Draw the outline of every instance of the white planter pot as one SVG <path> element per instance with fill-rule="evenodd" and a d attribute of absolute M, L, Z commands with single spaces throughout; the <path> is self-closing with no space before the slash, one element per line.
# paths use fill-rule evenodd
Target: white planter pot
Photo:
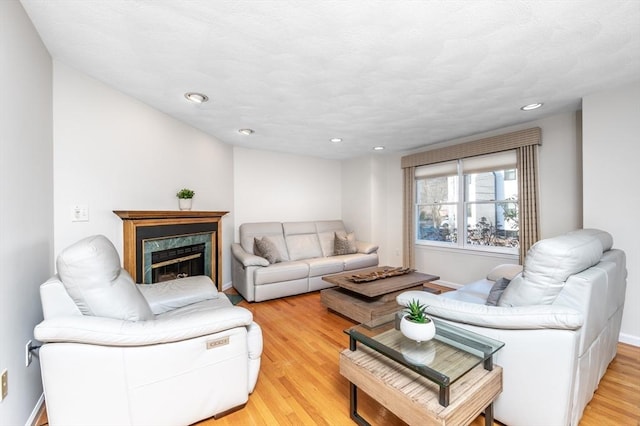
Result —
<path fill-rule="evenodd" d="M 407 320 L 405 315 L 403 316 L 400 325 L 400 329 L 403 335 L 410 339 L 414 340 L 418 342 L 422 342 L 430 340 L 435 336 L 436 332 L 435 325 L 433 321 L 429 321 L 428 323 L 417 323 Z"/>
<path fill-rule="evenodd" d="M 191 210 L 192 206 L 192 200 L 191 198 L 187 199 L 179 198 L 179 209 L 182 210 Z"/>

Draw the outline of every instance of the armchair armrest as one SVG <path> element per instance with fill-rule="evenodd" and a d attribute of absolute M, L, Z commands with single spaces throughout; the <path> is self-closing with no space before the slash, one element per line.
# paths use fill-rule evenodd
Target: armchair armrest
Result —
<path fill-rule="evenodd" d="M 127 321 L 101 317 L 85 316 L 61 317 L 43 321 L 35 327 L 34 335 L 36 339 L 45 343 L 62 342 L 68 342 L 110 346 L 141 346 L 175 342 L 232 329 L 238 327 L 249 327 L 252 323 L 252 313 L 245 308 L 233 306 L 224 308 L 201 310 L 191 312 L 187 315 L 162 317 L 148 321 Z"/>
<path fill-rule="evenodd" d="M 137 284 L 138 288 L 149 305 L 154 315 L 156 315 L 191 304 L 205 300 L 218 298 L 218 292 L 212 280 L 206 276 L 194 276 L 190 277 L 165 281 L 153 284 Z"/>
<path fill-rule="evenodd" d="M 375 253 L 379 247 L 379 246 L 372 243 L 366 242 L 356 241 L 356 245 L 358 253 L 368 254 Z"/>
<path fill-rule="evenodd" d="M 427 312 L 434 316 L 449 320 L 483 327 L 501 329 L 553 329 L 576 330 L 584 324 L 584 317 L 579 311 L 567 307 L 551 305 L 536 305 L 516 307 L 508 307 L 490 306 L 460 301 L 420 291 L 408 291 L 397 296 L 396 300 L 400 305 L 405 306 L 413 299 L 417 299 L 423 304 L 427 305 Z"/>
<path fill-rule="evenodd" d="M 244 267 L 253 266 L 268 266 L 269 262 L 268 260 L 259 256 L 246 252 L 239 243 L 233 243 L 231 246 L 231 250 L 233 255 L 235 259 L 241 263 Z"/>

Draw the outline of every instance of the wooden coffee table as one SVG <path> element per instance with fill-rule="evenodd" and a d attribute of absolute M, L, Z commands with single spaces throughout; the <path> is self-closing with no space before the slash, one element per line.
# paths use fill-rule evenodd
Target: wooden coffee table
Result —
<path fill-rule="evenodd" d="M 321 301 L 329 309 L 360 323 L 365 323 L 374 326 L 393 320 L 394 315 L 398 308 L 396 298 L 400 293 L 410 290 L 424 290 L 424 284 L 441 278 L 435 275 L 413 272 L 403 275 L 384 278 L 368 282 L 356 283 L 348 279 L 355 274 L 362 275 L 372 272 L 379 272 L 393 267 L 383 266 L 370 268 L 338 274 L 325 276 L 321 279 L 337 286 L 337 288 L 326 289 L 321 291 Z"/>

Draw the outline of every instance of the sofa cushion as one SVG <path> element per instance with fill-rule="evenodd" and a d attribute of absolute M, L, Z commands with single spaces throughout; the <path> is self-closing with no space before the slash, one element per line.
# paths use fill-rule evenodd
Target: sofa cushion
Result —
<path fill-rule="evenodd" d="M 193 276 L 151 284 L 137 284 L 138 288 L 149 305 L 153 313 L 157 315 L 162 313 L 206 300 L 218 298 L 219 294 L 215 285 L 208 276 L 201 275 L 199 276 Z"/>
<path fill-rule="evenodd" d="M 569 276 L 580 272 L 598 263 L 602 253 L 602 245 L 599 239 L 585 235 L 565 235 L 542 240 L 534 244 L 528 251 L 522 275 L 515 278 L 505 290 L 499 302 L 499 306 L 521 306 L 553 303 Z"/>
<path fill-rule="evenodd" d="M 334 255 L 334 250 L 335 232 L 346 232 L 343 222 L 340 220 L 331 220 L 327 221 L 316 221 L 316 230 L 319 238 L 323 256 L 328 257 Z"/>
<path fill-rule="evenodd" d="M 286 243 L 289 254 L 290 260 L 298 260 L 322 257 L 322 251 L 316 230 L 316 226 L 314 222 L 287 222 L 282 224 Z"/>
<path fill-rule="evenodd" d="M 335 257 L 329 257 L 327 258 L 323 257 L 321 258 L 308 259 L 304 261 L 309 265 L 309 277 L 325 276 L 324 275 L 339 273 L 343 271 L 344 265 L 343 261 Z"/>
<path fill-rule="evenodd" d="M 335 232 L 334 249 L 334 255 L 343 255 L 357 253 L 358 251 L 356 244 L 355 235 L 353 232 L 349 233 L 341 232 Z"/>
<path fill-rule="evenodd" d="M 448 298 L 464 302 L 479 304 L 485 304 L 491 289 L 495 282 L 487 279 L 482 279 L 465 285 L 455 291 L 444 292 L 440 297 Z"/>
<path fill-rule="evenodd" d="M 247 223 L 240 225 L 239 230 L 240 243 L 243 249 L 249 253 L 254 254 L 254 238 L 261 238 L 267 235 L 276 246 L 284 262 L 290 260 L 283 234 L 283 225 L 279 222 L 265 222 L 263 223 Z"/>
<path fill-rule="evenodd" d="M 517 274 L 521 273 L 523 268 L 522 265 L 516 264 L 500 264 L 493 268 L 487 275 L 487 279 L 492 281 L 496 281 L 501 278 L 506 278 L 511 281 Z"/>
<path fill-rule="evenodd" d="M 254 238 L 254 254 L 261 257 L 265 258 L 271 264 L 277 263 L 283 260 L 281 255 L 275 244 L 273 242 L 269 237 L 264 237 L 260 238 Z"/>
<path fill-rule="evenodd" d="M 309 273 L 309 267 L 307 263 L 300 261 L 291 261 L 287 262 L 282 262 L 265 267 L 257 268 L 254 274 L 254 281 L 255 285 L 259 285 L 276 283 L 307 278 Z"/>
<path fill-rule="evenodd" d="M 127 271 L 121 268 L 119 256 L 113 244 L 103 235 L 95 235 L 81 240 L 62 251 L 58 257 L 56 263 L 59 277 L 65 288 L 80 310 L 85 315 L 132 321 L 149 320 L 155 318 L 148 304 Z"/>
<path fill-rule="evenodd" d="M 348 271 L 352 270 L 359 269 L 376 266 L 378 265 L 378 256 L 375 252 L 371 254 L 352 254 L 337 256 L 336 258 L 341 260 L 344 265 L 344 271 Z"/>

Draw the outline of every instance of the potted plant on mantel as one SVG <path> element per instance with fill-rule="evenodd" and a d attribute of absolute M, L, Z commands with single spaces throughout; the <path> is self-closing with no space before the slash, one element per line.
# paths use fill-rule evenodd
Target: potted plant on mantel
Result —
<path fill-rule="evenodd" d="M 431 340 L 435 335 L 436 331 L 434 322 L 426 315 L 426 305 L 421 304 L 418 300 L 412 299 L 404 310 L 405 315 L 403 315 L 400 324 L 400 329 L 403 335 L 410 339 L 420 342 Z"/>
<path fill-rule="evenodd" d="M 195 194 L 193 190 L 186 188 L 182 188 L 184 189 L 179 190 L 176 195 L 179 200 L 179 210 L 191 210 L 192 206 L 192 200 Z"/>

